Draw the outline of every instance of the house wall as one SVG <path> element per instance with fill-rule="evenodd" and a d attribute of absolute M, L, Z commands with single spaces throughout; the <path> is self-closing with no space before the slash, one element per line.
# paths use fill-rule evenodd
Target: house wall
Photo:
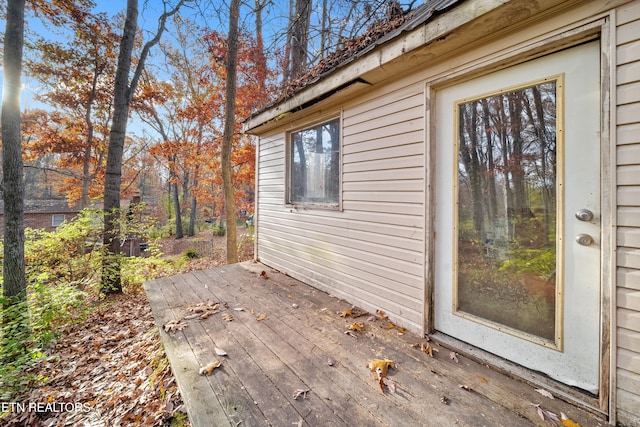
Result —
<path fill-rule="evenodd" d="M 625 425 L 640 425 L 640 1 L 635 1 L 617 10 L 615 16 L 616 63 L 616 105 L 617 181 L 617 310 L 617 352 L 616 393 L 618 420 Z"/>
<path fill-rule="evenodd" d="M 258 151 L 260 176 L 257 192 L 258 208 L 258 234 L 257 257 L 263 262 L 370 311 L 382 310 L 406 327 L 419 331 L 423 325 L 424 273 L 424 90 L 418 83 L 405 87 L 400 84 L 381 96 L 363 99 L 344 108 L 342 142 L 342 210 L 298 209 L 285 205 L 285 134 L 283 130 L 270 136 L 262 137 Z M 307 126 L 302 119 L 291 129 Z"/>
<path fill-rule="evenodd" d="M 53 226 L 52 218 L 55 213 L 33 213 L 25 212 L 24 217 L 24 224 L 25 228 L 39 229 L 44 230 L 50 232 L 57 228 Z M 77 212 L 66 212 L 60 214 L 65 216 L 65 218 L 67 221 L 73 218 L 77 215 Z M 4 222 L 4 215 L 0 215 L 0 235 L 3 234 Z"/>
<path fill-rule="evenodd" d="M 428 271 L 426 234 L 429 210 L 425 144 L 430 139 L 427 125 L 429 106 L 423 88 L 454 74 L 499 63 L 509 56 L 526 55 L 527 50 L 541 49 L 539 41 L 599 19 L 606 19 L 610 33 L 602 42 L 611 41 L 611 61 L 603 54 L 603 71 L 610 67 L 613 92 L 611 142 L 615 148 L 611 188 L 616 188 L 614 218 L 603 222 L 611 225 L 613 249 L 603 255 L 603 264 L 613 260 L 612 284 L 604 277 L 603 304 L 611 297 L 614 304 L 612 342 L 613 402 L 612 418 L 624 426 L 640 426 L 640 0 L 611 2 L 585 1 L 560 13 L 550 14 L 504 37 L 493 37 L 480 47 L 475 40 L 469 42 L 470 48 L 448 56 L 446 60 L 435 60 L 413 71 L 376 86 L 357 98 L 332 106 L 325 103 L 293 115 L 286 125 L 262 136 L 257 154 L 259 167 L 257 202 L 257 257 L 267 264 L 368 310 L 381 309 L 388 313 L 395 322 L 421 333 L 428 303 L 425 298 Z M 342 211 L 300 210 L 285 206 L 285 137 L 288 130 L 304 127 L 306 120 L 315 120 L 326 111 L 335 113 L 340 108 L 343 115 L 343 178 Z M 431 56 L 426 50 L 406 55 L 414 62 Z"/>

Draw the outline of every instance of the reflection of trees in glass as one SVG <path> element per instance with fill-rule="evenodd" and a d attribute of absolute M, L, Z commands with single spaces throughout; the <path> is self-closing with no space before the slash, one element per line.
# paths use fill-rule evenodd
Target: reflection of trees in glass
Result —
<path fill-rule="evenodd" d="M 556 99 L 555 82 L 549 82 L 476 100 L 459 105 L 458 137 L 459 147 L 459 204 L 460 222 L 471 221 L 476 239 L 482 241 L 504 238 L 508 241 L 518 240 L 520 244 L 531 247 L 552 243 L 555 230 L 556 140 Z M 528 230 L 532 219 L 537 219 L 542 229 Z"/>
<path fill-rule="evenodd" d="M 556 203 L 556 82 L 553 81 L 458 104 L 458 309 L 530 334 L 553 340 L 555 335 Z"/>
<path fill-rule="evenodd" d="M 291 165 L 291 189 L 290 202 L 297 202 L 338 203 L 339 177 L 339 118 L 325 123 L 293 133 L 291 137 L 292 142 L 291 147 L 292 152 Z"/>

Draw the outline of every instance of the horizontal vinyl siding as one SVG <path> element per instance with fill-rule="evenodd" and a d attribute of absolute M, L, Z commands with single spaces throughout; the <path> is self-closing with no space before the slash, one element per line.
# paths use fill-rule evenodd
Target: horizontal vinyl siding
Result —
<path fill-rule="evenodd" d="M 257 257 L 264 263 L 347 301 L 346 306 L 353 304 L 372 312 L 383 309 L 395 323 L 421 333 L 423 322 L 424 292 L 424 190 L 424 98 L 422 85 L 401 86 L 398 82 L 398 87 L 381 96 L 372 95 L 368 98 L 344 107 L 342 125 L 341 210 L 319 209 L 289 206 L 285 204 L 286 179 L 285 132 L 281 131 L 270 136 L 261 138 L 259 154 Z"/>
<path fill-rule="evenodd" d="M 617 188 L 617 285 L 616 298 L 617 302 L 616 395 L 618 421 L 624 425 L 640 425 L 640 36 L 640 2 L 636 1 L 617 10 L 616 51 L 617 66 L 616 73 L 616 116 L 617 170 L 616 176 Z"/>

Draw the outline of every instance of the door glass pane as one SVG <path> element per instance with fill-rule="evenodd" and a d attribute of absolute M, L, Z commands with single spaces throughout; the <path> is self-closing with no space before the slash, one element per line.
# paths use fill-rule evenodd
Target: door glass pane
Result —
<path fill-rule="evenodd" d="M 556 79 L 464 102 L 457 104 L 457 153 L 458 159 L 457 206 L 457 287 L 455 306 L 457 312 L 501 328 L 554 341 L 556 337 L 556 235 L 557 229 L 556 106 Z"/>

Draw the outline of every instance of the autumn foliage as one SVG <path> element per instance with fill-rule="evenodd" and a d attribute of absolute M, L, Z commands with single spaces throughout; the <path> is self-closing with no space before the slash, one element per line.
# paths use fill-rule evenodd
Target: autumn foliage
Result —
<path fill-rule="evenodd" d="M 180 194 L 182 208 L 200 207 L 204 219 L 223 217 L 224 207 L 222 187 L 220 156 L 223 123 L 225 118 L 224 99 L 226 88 L 226 35 L 214 31 L 204 32 L 187 22 L 181 22 L 179 27 L 178 46 L 164 46 L 163 50 L 168 59 L 168 71 L 173 76 L 171 85 L 149 78 L 142 86 L 146 119 L 160 135 L 162 140 L 149 147 L 149 154 L 168 171 L 169 181 Z M 274 77 L 259 59 L 260 55 L 257 41 L 247 34 L 242 34 L 239 39 L 238 68 L 238 84 L 236 101 L 237 117 L 234 134 L 232 159 L 236 204 L 239 210 L 252 211 L 255 174 L 255 145 L 250 136 L 242 134 L 240 120 L 268 102 Z M 187 43 L 193 47 L 194 37 L 201 46 L 197 46 L 199 55 L 192 53 L 188 59 L 181 53 Z"/>

